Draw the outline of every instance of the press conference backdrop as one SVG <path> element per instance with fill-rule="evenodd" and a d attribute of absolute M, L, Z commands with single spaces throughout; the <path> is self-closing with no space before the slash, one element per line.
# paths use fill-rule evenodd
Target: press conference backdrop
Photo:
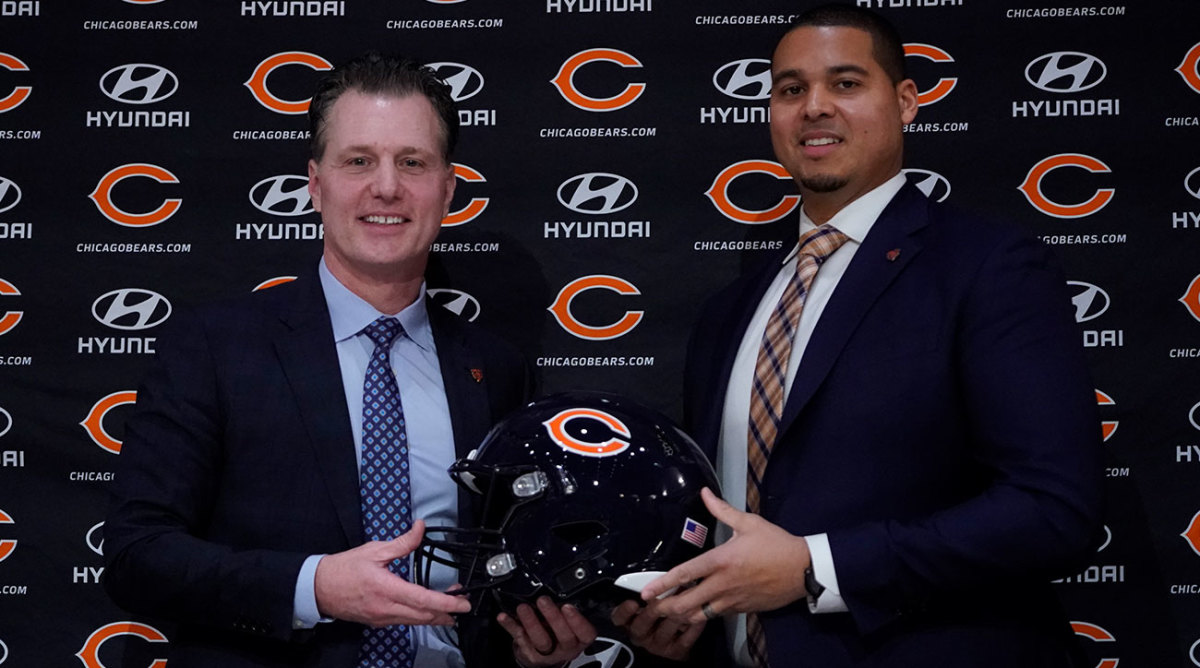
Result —
<path fill-rule="evenodd" d="M 0 666 L 113 666 L 128 652 L 133 666 L 160 666 L 172 627 L 128 614 L 109 603 L 101 587 L 104 512 L 129 408 L 162 324 L 178 306 L 249 291 L 311 271 L 320 253 L 322 227 L 306 195 L 306 102 L 318 73 L 368 48 L 402 51 L 438 68 L 458 98 L 463 131 L 455 166 L 459 185 L 427 281 L 439 301 L 513 339 L 533 360 L 545 391 L 586 388 L 620 391 L 677 416 L 684 344 L 702 299 L 749 265 L 796 239 L 796 188 L 773 158 L 767 135 L 770 49 L 802 2 L 688 0 L 421 0 L 367 1 L 0 0 Z M 1066 267 L 1081 343 L 1092 363 L 1107 460 L 1107 540 L 1088 568 L 1056 585 L 1084 648 L 1097 667 L 1200 665 L 1200 130 L 1200 5 L 1194 1 L 860 0 L 900 26 L 922 107 L 906 134 L 907 170 L 929 197 L 1016 221 L 1055 249 Z"/>

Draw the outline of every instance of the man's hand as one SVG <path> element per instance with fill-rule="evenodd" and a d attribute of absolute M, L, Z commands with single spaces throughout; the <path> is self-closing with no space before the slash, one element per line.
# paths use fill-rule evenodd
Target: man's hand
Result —
<path fill-rule="evenodd" d="M 559 608 L 549 597 L 543 596 L 536 601 L 537 611 L 525 603 L 518 606 L 515 618 L 502 612 L 497 617 L 497 621 L 513 638 L 513 653 L 519 664 L 530 668 L 562 665 L 578 657 L 596 638 L 596 629 L 575 607 L 568 604 Z"/>
<path fill-rule="evenodd" d="M 371 541 L 350 550 L 322 557 L 317 566 L 314 585 L 318 610 L 324 616 L 361 623 L 374 627 L 399 624 L 416 625 L 451 625 L 455 622 L 449 613 L 461 613 L 470 611 L 470 604 L 465 598 L 432 591 L 406 581 L 388 570 L 388 566 L 394 559 L 406 557 L 419 545 L 424 531 L 424 522 L 418 519 L 410 532 L 390 541 Z"/>
<path fill-rule="evenodd" d="M 729 541 L 695 558 L 677 566 L 647 585 L 641 592 L 643 600 L 650 601 L 677 586 L 683 590 L 659 601 L 658 612 L 681 623 L 700 624 L 708 617 L 742 612 L 771 610 L 781 607 L 806 595 L 803 574 L 811 562 L 805 538 L 792 535 L 758 515 L 739 511 L 718 498 L 707 488 L 701 493 L 706 506 L 716 519 L 733 529 L 733 536 Z M 683 588 L 698 580 L 695 586 Z"/>
<path fill-rule="evenodd" d="M 611 619 L 613 623 L 627 629 L 634 644 L 655 655 L 675 661 L 683 661 L 687 659 L 692 647 L 704 629 L 705 623 L 692 624 L 680 623 L 663 615 L 659 609 L 663 601 L 655 599 L 644 607 L 634 600 L 625 601 L 614 609 Z"/>

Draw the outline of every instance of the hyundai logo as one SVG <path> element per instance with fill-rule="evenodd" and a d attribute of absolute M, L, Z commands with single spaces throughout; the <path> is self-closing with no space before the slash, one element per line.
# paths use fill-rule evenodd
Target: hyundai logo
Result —
<path fill-rule="evenodd" d="M 103 547 L 104 539 L 102 530 L 105 522 L 101 522 L 90 528 L 85 537 L 85 541 L 89 548 L 98 555 L 103 556 Z"/>
<path fill-rule="evenodd" d="M 109 292 L 96 299 L 92 306 L 92 313 L 99 322 L 115 329 L 128 330 L 140 330 L 150 328 L 162 323 L 170 316 L 172 309 L 170 302 L 164 296 L 149 290 L 134 288 L 126 288 Z"/>
<path fill-rule="evenodd" d="M 484 79 L 481 73 L 474 68 L 464 64 L 449 62 L 440 62 L 427 64 L 430 69 L 451 88 L 451 96 L 454 101 L 459 102 L 470 98 L 482 91 L 484 84 Z"/>
<path fill-rule="evenodd" d="M 727 96 L 745 100 L 761 100 L 769 98 L 772 83 L 769 59 L 744 59 L 725 64 L 714 73 L 713 83 L 716 88 Z"/>
<path fill-rule="evenodd" d="M 1188 193 L 1194 197 L 1200 199 L 1200 166 L 1193 170 L 1185 177 L 1184 186 Z M 3 197 L 0 194 L 0 205 L 3 201 Z M 0 190 L 4 186 L 0 182 Z M 0 207 L 0 211 L 5 210 Z"/>
<path fill-rule="evenodd" d="M 1074 288 L 1071 300 L 1075 310 L 1075 319 L 1077 323 L 1082 323 L 1096 318 L 1106 312 L 1110 304 L 1110 299 L 1106 292 L 1097 286 L 1085 282 L 1073 281 L 1067 281 L 1068 285 Z"/>
<path fill-rule="evenodd" d="M 904 169 L 903 172 L 908 176 L 910 181 L 930 199 L 937 202 L 943 202 L 949 197 L 951 189 L 949 181 L 941 175 L 932 171 L 921 169 Z"/>
<path fill-rule="evenodd" d="M 251 203 L 259 210 L 269 214 L 281 216 L 298 216 L 313 212 L 308 187 L 308 177 L 296 175 L 278 175 L 261 180 L 251 188 L 249 195 Z"/>
<path fill-rule="evenodd" d="M 451 289 L 427 289 L 427 293 L 433 302 L 462 317 L 469 321 L 473 321 L 477 318 L 481 311 L 479 303 L 474 297 L 462 291 Z"/>
<path fill-rule="evenodd" d="M 1106 77 L 1106 68 L 1103 62 L 1094 56 L 1079 52 L 1056 52 L 1044 55 L 1031 61 L 1025 69 L 1025 76 L 1029 83 L 1043 91 L 1062 93 L 1074 93 L 1089 89 L 1099 84 Z"/>
<path fill-rule="evenodd" d="M 140 63 L 118 66 L 106 72 L 100 79 L 100 88 L 105 95 L 114 100 L 129 104 L 149 104 L 161 101 L 171 96 L 178 89 L 178 79 L 171 71 L 156 65 Z"/>
<path fill-rule="evenodd" d="M 12 420 L 11 416 L 4 408 L 0 407 L 0 437 L 4 436 L 8 432 L 12 425 Z"/>
<path fill-rule="evenodd" d="M 21 191 L 16 183 L 4 177 L 0 177 L 0 212 L 4 212 L 16 206 L 21 201 Z"/>
<path fill-rule="evenodd" d="M 625 209 L 635 202 L 639 193 L 635 184 L 627 178 L 612 173 L 588 173 L 575 176 L 563 182 L 557 190 L 557 199 L 567 208 L 580 213 L 591 214 L 608 214 Z"/>

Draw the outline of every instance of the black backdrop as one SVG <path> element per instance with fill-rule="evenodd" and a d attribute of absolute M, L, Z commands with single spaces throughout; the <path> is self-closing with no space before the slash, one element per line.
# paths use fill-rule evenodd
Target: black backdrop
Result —
<path fill-rule="evenodd" d="M 320 253 L 320 224 L 305 195 L 306 99 L 319 70 L 369 48 L 402 51 L 432 64 L 455 85 L 464 119 L 454 214 L 437 242 L 429 283 L 446 303 L 511 338 L 535 361 L 545 391 L 588 388 L 618 390 L 677 416 L 683 345 L 702 298 L 795 234 L 794 187 L 773 162 L 766 130 L 765 61 L 783 26 L 805 3 L 770 0 L 526 0 L 271 1 L 101 0 L 78 2 L 0 0 L 0 665 L 110 667 L 127 647 L 154 663 L 171 629 L 127 614 L 110 604 L 99 585 L 106 485 L 117 462 L 124 419 L 161 323 L 175 305 L 235 293 L 310 269 Z M 1081 342 L 1088 347 L 1106 431 L 1109 542 L 1095 555 L 1093 566 L 1057 586 L 1091 657 L 1102 667 L 1200 665 L 1200 341 L 1200 8 L 1194 0 L 1149 0 L 1121 5 L 1011 0 L 860 0 L 894 19 L 905 36 L 923 106 L 907 137 L 907 164 L 932 196 L 1016 220 L 1058 250 L 1072 284 Z"/>

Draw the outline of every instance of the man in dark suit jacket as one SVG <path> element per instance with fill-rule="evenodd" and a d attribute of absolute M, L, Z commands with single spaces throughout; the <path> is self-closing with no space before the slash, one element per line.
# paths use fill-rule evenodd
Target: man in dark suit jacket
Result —
<path fill-rule="evenodd" d="M 868 10 L 832 5 L 805 12 L 777 46 L 772 63 L 771 130 L 775 153 L 802 191 L 801 233 L 828 224 L 848 238 L 820 264 L 795 329 L 777 428 L 761 478 L 747 480 L 751 387 L 764 387 L 755 372 L 765 324 L 795 270 L 794 256 L 780 256 L 712 298 L 699 321 L 689 349 L 685 387 L 685 423 L 720 468 L 725 498 L 740 508 L 748 490 L 760 495 L 758 513 L 745 513 L 708 495 L 709 507 L 733 535 L 719 547 L 671 571 L 643 591 L 651 614 L 691 625 L 722 616 L 735 665 L 837 666 L 1066 666 L 1073 652 L 1073 634 L 1050 589 L 1049 579 L 1071 573 L 1094 545 L 1100 508 L 1100 439 L 1094 397 L 1061 275 L 1044 245 L 1011 228 L 950 211 L 927 200 L 902 174 L 902 128 L 916 116 L 917 87 L 904 76 L 902 43 L 892 27 Z M 757 624 L 765 641 L 765 657 L 750 648 Z M 695 586 L 656 601 L 668 589 L 699 580 Z"/>
<path fill-rule="evenodd" d="M 117 603 L 132 611 L 179 622 L 170 639 L 169 661 L 174 668 L 260 666 L 389 667 L 363 659 L 364 627 L 408 625 L 418 667 L 463 665 L 452 637 L 436 630 L 470 608 L 466 600 L 407 582 L 387 568 L 394 560 L 406 559 L 421 540 L 423 512 L 473 525 L 470 504 L 444 470 L 480 442 L 493 422 L 524 403 L 531 391 L 528 365 L 513 348 L 426 300 L 423 279 L 430 247 L 450 206 L 455 180 L 451 159 L 458 119 L 446 86 L 413 61 L 370 55 L 337 68 L 324 77 L 309 109 L 313 135 L 308 189 L 324 224 L 324 253 L 317 269 L 291 283 L 176 316 L 161 342 L 155 365 L 139 390 L 137 407 L 129 420 L 106 533 L 104 585 Z M 404 328 L 387 352 L 403 403 L 412 475 L 413 528 L 392 539 L 365 540 L 357 449 L 366 447 L 358 430 L 366 370 L 375 345 L 365 334 L 367 325 L 394 317 Z M 462 626 L 460 638 L 467 665 L 492 665 L 513 655 L 507 638 L 496 652 L 482 642 L 487 634 Z M 558 636 L 544 660 L 558 662 L 587 646 L 586 626 L 580 638 Z M 547 622 L 573 622 L 571 610 L 553 610 Z M 517 653 L 530 654 L 529 637 L 516 642 Z M 546 643 L 546 630 L 530 628 L 530 637 Z"/>

